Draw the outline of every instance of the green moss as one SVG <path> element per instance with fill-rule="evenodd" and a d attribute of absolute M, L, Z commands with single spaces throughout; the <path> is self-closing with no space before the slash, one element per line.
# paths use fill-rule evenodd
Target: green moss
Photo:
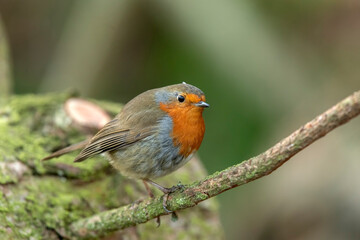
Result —
<path fill-rule="evenodd" d="M 0 184 L 14 183 L 18 182 L 17 181 L 16 175 L 15 177 L 14 174 L 11 174 L 6 166 L 7 165 L 0 162 Z"/>
<path fill-rule="evenodd" d="M 97 209 L 101 209 L 102 201 L 98 198 L 91 199 L 92 193 L 91 189 L 83 188 L 78 192 L 74 190 L 75 186 L 64 178 L 52 178 L 44 175 L 52 174 L 85 180 L 95 179 L 107 175 L 104 170 L 108 168 L 108 162 L 102 159 L 96 159 L 90 160 L 85 163 L 76 164 L 72 163 L 73 155 L 67 156 L 46 163 L 39 161 L 53 150 L 67 144 L 71 141 L 85 138 L 82 134 L 70 127 L 69 122 L 62 108 L 63 102 L 72 94 L 64 94 L 37 96 L 31 95 L 12 97 L 8 104 L 0 109 L 0 184 L 7 184 L 12 183 L 16 185 L 7 185 L 3 187 L 7 195 L 0 195 L 0 211 L 1 215 L 0 232 L 0 239 L 45 239 L 50 229 L 65 229 L 71 222 L 94 213 L 89 204 Z M 19 175 L 10 168 L 11 164 L 21 162 L 24 169 Z M 61 168 L 59 164 L 69 167 Z M 108 189 L 104 187 L 103 192 Z"/>
<path fill-rule="evenodd" d="M 63 177 L 73 178 L 80 179 L 84 181 L 89 181 L 94 179 L 103 177 L 106 175 L 106 171 L 110 166 L 107 160 L 99 156 L 90 159 L 85 162 L 75 163 L 73 162 L 78 152 L 74 152 L 49 161 L 42 163 L 46 169 L 46 173 L 57 175 Z M 46 154 L 42 156 L 46 156 Z"/>
<path fill-rule="evenodd" d="M 67 177 L 78 178 L 85 180 L 89 180 L 95 176 L 102 175 L 104 171 L 110 165 L 103 159 L 90 160 L 85 163 L 74 164 L 73 161 L 75 154 L 65 156 L 45 163 L 40 161 L 44 157 L 51 151 L 69 144 L 70 139 L 75 142 L 86 138 L 79 132 L 74 130 L 70 125 L 70 121 L 64 113 L 62 106 L 63 102 L 72 95 L 71 94 L 47 95 L 36 97 L 33 95 L 28 95 L 11 98 L 10 103 L 0 110 L 0 156 L 3 156 L 3 161 L 12 161 L 19 160 L 29 166 L 37 174 L 44 174 L 49 173 Z M 0 183 L 16 182 L 8 174 L 4 174 L 0 179 Z M 111 108 L 115 108 L 115 104 L 111 104 Z M 104 101 L 102 104 L 107 105 Z"/>
<path fill-rule="evenodd" d="M 31 237 L 38 239 L 43 239 L 42 232 L 48 229 L 60 229 L 65 227 L 73 221 L 89 214 L 88 205 L 83 201 L 79 195 L 72 191 L 72 186 L 68 183 L 59 184 L 58 179 L 47 177 L 30 177 L 25 179 L 26 183 L 11 186 L 11 194 L 6 197 L 8 199 L 5 204 L 6 212 L 6 221 L 2 225 L 10 228 L 14 231 L 18 229 L 16 234 L 19 239 L 27 239 Z"/>

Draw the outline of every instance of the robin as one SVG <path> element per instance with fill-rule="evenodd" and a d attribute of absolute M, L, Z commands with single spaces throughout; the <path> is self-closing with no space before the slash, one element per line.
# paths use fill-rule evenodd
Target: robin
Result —
<path fill-rule="evenodd" d="M 183 83 L 150 90 L 140 94 L 127 103 L 116 117 L 105 125 L 97 134 L 88 141 L 81 143 L 70 149 L 71 151 L 75 149 L 86 145 L 74 161 L 81 162 L 95 155 L 102 154 L 106 156 L 113 167 L 120 171 L 122 175 L 131 178 L 142 179 L 149 194 L 153 197 L 147 183 L 153 185 L 165 194 L 163 203 L 164 209 L 170 212 L 166 208 L 166 201 L 169 193 L 175 191 L 178 187 L 166 188 L 156 183 L 151 180 L 168 174 L 176 170 L 189 161 L 200 146 L 205 132 L 205 124 L 202 116 L 203 110 L 210 106 L 205 101 L 204 93 L 198 88 L 184 82 Z M 43 159 L 45 160 L 59 156 L 68 152 L 69 148 L 58 151 Z"/>

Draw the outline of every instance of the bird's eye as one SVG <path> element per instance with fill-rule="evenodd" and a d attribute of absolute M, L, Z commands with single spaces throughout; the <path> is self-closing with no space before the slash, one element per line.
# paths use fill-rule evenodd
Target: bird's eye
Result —
<path fill-rule="evenodd" d="M 178 95 L 177 98 L 179 102 L 184 102 L 185 101 L 185 97 L 182 95 Z"/>

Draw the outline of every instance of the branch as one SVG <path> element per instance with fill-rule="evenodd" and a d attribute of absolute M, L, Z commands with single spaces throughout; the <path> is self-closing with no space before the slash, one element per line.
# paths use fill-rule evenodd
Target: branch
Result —
<path fill-rule="evenodd" d="M 303 126 L 268 150 L 261 154 L 248 160 L 211 175 L 206 178 L 170 195 L 167 203 L 168 209 L 176 211 L 194 206 L 203 201 L 235 187 L 245 184 L 267 175 L 275 170 L 296 154 L 337 127 L 349 121 L 360 113 L 360 91 L 357 91 L 325 112 Z M 98 237 L 104 235 L 109 232 L 122 229 L 142 223 L 146 222 L 159 216 L 167 214 L 162 207 L 162 197 L 147 200 L 100 213 L 85 219 L 81 219 L 71 224 L 70 229 L 70 234 L 77 237 Z"/>

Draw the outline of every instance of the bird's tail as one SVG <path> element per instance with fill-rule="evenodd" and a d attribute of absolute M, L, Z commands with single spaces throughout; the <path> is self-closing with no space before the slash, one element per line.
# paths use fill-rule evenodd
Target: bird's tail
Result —
<path fill-rule="evenodd" d="M 85 147 L 89 141 L 89 139 L 87 139 L 83 141 L 69 146 L 59 150 L 42 159 L 42 161 L 43 161 L 58 157 L 71 152 L 77 150 L 81 149 Z"/>

